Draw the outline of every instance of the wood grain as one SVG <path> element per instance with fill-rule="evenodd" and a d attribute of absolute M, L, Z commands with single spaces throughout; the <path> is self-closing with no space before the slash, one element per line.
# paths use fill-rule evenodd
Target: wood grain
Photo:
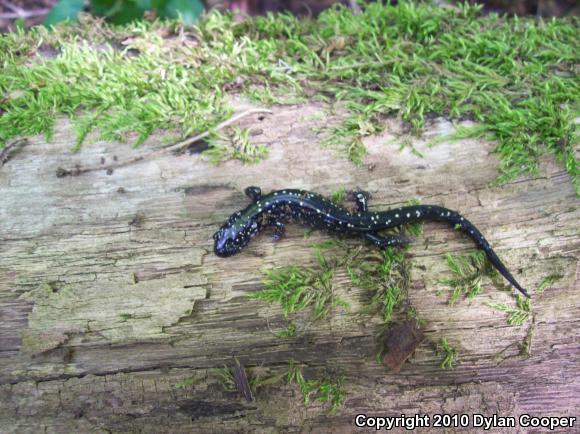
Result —
<path fill-rule="evenodd" d="M 273 115 L 245 118 L 239 125 L 259 130 L 253 141 L 269 146 L 269 158 L 253 166 L 233 161 L 212 167 L 199 154 L 162 156 L 115 170 L 58 179 L 57 168 L 125 159 L 157 148 L 161 136 L 154 136 L 140 149 L 95 140 L 73 155 L 74 133 L 65 121 L 60 122 L 52 144 L 37 136 L 0 169 L 0 432 L 40 432 L 354 432 L 354 416 L 362 412 L 371 415 L 462 413 L 580 416 L 580 309 L 579 292 L 580 210 L 571 183 L 560 164 L 543 160 L 540 178 L 521 178 L 503 187 L 488 187 L 498 172 L 493 143 L 469 139 L 428 147 L 428 139 L 449 133 L 453 126 L 439 119 L 431 124 L 424 138 L 412 140 L 423 158 L 393 143 L 400 123 L 388 119 L 386 134 L 365 140 L 369 151 L 363 166 L 357 167 L 323 146 L 312 128 L 336 121 L 318 104 L 273 108 Z M 355 313 L 362 303 L 362 294 L 340 273 L 334 282 L 337 292 L 351 303 L 351 310 L 337 310 L 329 319 L 315 323 L 296 338 L 279 338 L 273 335 L 287 324 L 279 308 L 244 297 L 261 286 L 262 270 L 283 265 L 313 264 L 310 243 L 330 237 L 320 233 L 305 241 L 302 228 L 291 226 L 285 239 L 274 244 L 267 235 L 256 238 L 242 254 L 225 260 L 213 256 L 211 235 L 228 215 L 247 204 L 242 189 L 255 184 L 266 190 L 295 186 L 327 194 L 341 187 L 365 189 L 372 194 L 371 209 L 383 210 L 414 198 L 459 210 L 480 228 L 523 286 L 533 291 L 547 275 L 564 276 L 533 299 L 535 330 L 530 358 L 518 357 L 518 347 L 530 326 L 508 327 L 505 313 L 490 308 L 488 302 L 514 304 L 510 294 L 490 285 L 471 303 L 464 300 L 451 308 L 437 290 L 447 291 L 438 281 L 448 272 L 443 254 L 473 251 L 472 242 L 444 226 L 428 223 L 409 251 L 413 265 L 410 301 L 425 324 L 424 332 L 432 342 L 444 336 L 459 350 L 460 363 L 455 370 L 443 371 L 431 345 L 424 342 L 397 375 L 374 362 L 379 319 L 361 320 Z M 232 363 L 233 357 L 262 375 L 282 374 L 291 358 L 303 364 L 310 379 L 330 371 L 346 374 L 347 401 L 336 415 L 330 415 L 327 406 L 318 402 L 306 408 L 296 387 L 281 384 L 261 389 L 251 404 L 233 392 L 226 392 L 210 369 Z M 494 356 L 506 348 L 500 365 Z M 495 432 L 525 432 L 520 429 Z"/>

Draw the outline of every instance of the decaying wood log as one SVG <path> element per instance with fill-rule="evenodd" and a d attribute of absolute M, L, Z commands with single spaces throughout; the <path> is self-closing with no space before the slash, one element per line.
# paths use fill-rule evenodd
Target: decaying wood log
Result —
<path fill-rule="evenodd" d="M 68 124 L 60 122 L 52 144 L 40 137 L 32 138 L 24 151 L 13 156 L 0 171 L 0 423 L 2 432 L 353 432 L 356 414 L 376 415 L 458 413 L 517 416 L 521 414 L 579 416 L 580 396 L 579 206 L 569 179 L 560 165 L 545 159 L 539 179 L 522 178 L 501 187 L 489 187 L 497 172 L 494 144 L 479 140 L 448 141 L 429 148 L 427 141 L 453 128 L 442 119 L 429 126 L 425 138 L 412 142 L 423 158 L 391 143 L 399 122 L 392 120 L 384 136 L 368 138 L 365 165 L 358 167 L 322 146 L 312 128 L 329 123 L 320 105 L 276 107 L 261 121 L 256 114 L 241 121 L 240 125 L 262 131 L 251 139 L 269 146 L 269 158 L 253 166 L 233 161 L 213 167 L 199 155 L 161 155 L 112 171 L 91 172 L 75 177 L 56 178 L 57 167 L 86 166 L 132 158 L 155 147 L 158 137 L 153 137 L 139 150 L 115 143 L 96 142 L 70 154 L 75 137 Z M 244 296 L 261 287 L 262 271 L 276 266 L 313 264 L 310 245 L 331 236 L 317 233 L 306 241 L 303 228 L 290 225 L 286 239 L 274 244 L 267 236 L 258 237 L 239 255 L 223 260 L 212 255 L 212 234 L 228 215 L 247 204 L 242 189 L 255 184 L 266 190 L 293 186 L 328 194 L 341 187 L 365 189 L 372 194 L 371 208 L 379 210 L 405 203 L 411 198 L 459 210 L 480 228 L 523 286 L 533 291 L 548 275 L 562 276 L 551 287 L 533 295 L 534 330 L 530 357 L 518 356 L 518 346 L 530 332 L 531 322 L 521 327 L 508 326 L 505 313 L 491 308 L 488 303 L 514 303 L 510 295 L 490 285 L 470 303 L 466 299 L 450 307 L 438 281 L 448 272 L 444 254 L 473 251 L 471 241 L 444 226 L 429 223 L 408 252 L 413 264 L 410 301 L 424 325 L 422 330 L 431 341 L 444 336 L 460 350 L 459 366 L 445 371 L 430 344 L 420 345 L 398 374 L 375 362 L 380 319 L 356 316 L 363 299 L 344 274 L 335 276 L 335 289 L 352 307 L 338 310 L 294 339 L 274 335 L 286 322 L 280 309 Z M 210 369 L 230 365 L 234 357 L 258 374 L 281 375 L 291 359 L 303 364 L 307 379 L 334 369 L 345 374 L 346 404 L 333 416 L 320 401 L 305 407 L 297 387 L 282 383 L 260 389 L 254 402 L 246 402 L 238 393 L 225 390 Z"/>

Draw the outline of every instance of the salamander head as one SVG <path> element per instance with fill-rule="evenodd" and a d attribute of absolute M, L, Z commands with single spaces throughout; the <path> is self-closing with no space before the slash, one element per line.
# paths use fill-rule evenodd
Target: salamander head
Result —
<path fill-rule="evenodd" d="M 239 252 L 242 248 L 248 244 L 252 236 L 257 230 L 257 223 L 241 218 L 242 212 L 237 212 L 231 216 L 225 224 L 221 226 L 219 230 L 213 235 L 214 243 L 214 253 L 220 257 L 227 257 L 232 256 Z"/>

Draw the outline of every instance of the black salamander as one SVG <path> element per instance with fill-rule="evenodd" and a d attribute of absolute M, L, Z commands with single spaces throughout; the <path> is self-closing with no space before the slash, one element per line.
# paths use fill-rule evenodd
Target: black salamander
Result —
<path fill-rule="evenodd" d="M 361 236 L 381 249 L 391 246 L 404 246 L 410 241 L 397 235 L 379 235 L 378 231 L 418 221 L 440 221 L 449 223 L 469 236 L 486 254 L 492 265 L 518 290 L 527 297 L 529 296 L 507 269 L 478 229 L 465 218 L 455 211 L 435 205 L 422 205 L 408 206 L 381 212 L 368 211 L 368 193 L 361 191 L 353 192 L 356 208 L 352 213 L 317 194 L 303 190 L 289 189 L 275 191 L 263 196 L 260 187 L 251 187 L 245 188 L 245 194 L 253 201 L 246 208 L 233 214 L 228 220 L 214 235 L 214 251 L 217 256 L 228 257 L 236 254 L 264 227 L 274 227 L 274 239 L 280 239 L 284 234 L 284 222 L 297 221 L 317 229 L 322 229 L 336 233 Z"/>

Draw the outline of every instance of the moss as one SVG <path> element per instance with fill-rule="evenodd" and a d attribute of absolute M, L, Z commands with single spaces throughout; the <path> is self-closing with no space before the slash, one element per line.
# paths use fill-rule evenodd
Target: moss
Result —
<path fill-rule="evenodd" d="M 536 290 L 537 293 L 539 294 L 543 293 L 545 289 L 550 287 L 563 278 L 564 276 L 560 274 L 551 274 L 542 279 L 542 280 Z"/>
<path fill-rule="evenodd" d="M 343 187 L 342 187 L 331 193 L 330 200 L 334 203 L 338 205 L 341 205 L 344 200 L 345 200 L 347 196 L 347 192 L 345 188 Z"/>
<path fill-rule="evenodd" d="M 344 376 L 334 376 L 326 375 L 319 379 L 314 379 L 306 380 L 303 375 L 301 367 L 294 362 L 291 362 L 286 377 L 287 384 L 296 384 L 299 388 L 304 400 L 304 404 L 308 405 L 311 400 L 331 403 L 330 412 L 335 413 L 339 408 L 343 406 L 346 396 L 344 385 Z"/>
<path fill-rule="evenodd" d="M 532 322 L 528 329 L 527 333 L 523 340 L 519 345 L 519 350 L 520 355 L 527 357 L 531 356 L 533 340 L 533 337 L 535 333 L 535 319 L 536 318 L 532 317 Z"/>
<path fill-rule="evenodd" d="M 122 322 L 124 322 L 128 321 L 128 320 L 133 318 L 133 315 L 129 313 L 120 313 L 119 316 Z"/>
<path fill-rule="evenodd" d="M 457 362 L 458 351 L 448 343 L 447 338 L 441 338 L 438 343 L 436 347 L 436 351 L 444 357 L 440 365 L 441 369 L 453 369 Z"/>
<path fill-rule="evenodd" d="M 339 272 L 345 272 L 353 284 L 366 291 L 368 299 L 362 314 L 380 314 L 385 325 L 393 321 L 393 315 L 406 299 L 410 282 L 410 263 L 405 257 L 405 250 L 390 248 L 383 250 L 369 250 L 358 244 L 354 248 L 342 241 L 328 240 L 312 245 L 312 253 L 317 263 L 316 267 L 290 266 L 265 271 L 264 289 L 248 294 L 249 297 L 272 303 L 279 303 L 286 316 L 297 313 L 309 307 L 313 308 L 315 318 L 324 318 L 338 306 L 349 308 L 348 304 L 335 294 L 332 283 L 335 275 Z M 296 333 L 295 327 L 281 332 L 280 336 L 287 337 Z"/>
<path fill-rule="evenodd" d="M 453 274 L 453 277 L 441 279 L 439 282 L 451 287 L 452 291 L 449 301 L 449 305 L 453 305 L 458 301 L 461 296 L 466 296 L 471 300 L 477 295 L 482 292 L 482 285 L 484 277 L 496 278 L 498 274 L 487 258 L 485 252 L 481 251 L 476 251 L 465 255 L 459 256 L 455 256 L 448 254 L 446 256 L 448 265 Z"/>
<path fill-rule="evenodd" d="M 577 79 L 579 27 L 577 17 L 545 21 L 532 18 L 511 18 L 479 14 L 479 6 L 467 4 L 446 8 L 403 1 L 396 6 L 371 3 L 357 16 L 345 8 L 332 8 L 313 20 L 280 15 L 252 18 L 238 24 L 231 15 L 209 14 L 194 28 L 175 23 L 143 22 L 117 28 L 84 18 L 78 26 L 62 25 L 53 34 L 41 28 L 0 36 L 0 113 L 0 147 L 17 137 L 43 134 L 50 138 L 56 118 L 65 115 L 74 123 L 79 145 L 95 130 L 106 140 L 122 140 L 138 145 L 156 130 L 169 130 L 185 137 L 211 129 L 232 114 L 227 95 L 240 92 L 264 103 L 294 103 L 311 95 L 328 102 L 340 102 L 351 112 L 341 124 L 330 128 L 326 139 L 340 145 L 351 160 L 361 163 L 365 153 L 362 138 L 382 131 L 385 116 L 400 116 L 413 134 L 419 134 L 431 116 L 443 116 L 455 120 L 469 118 L 478 122 L 476 128 L 460 129 L 455 137 L 482 137 L 496 141 L 501 163 L 497 184 L 506 182 L 521 174 L 536 175 L 541 155 L 552 154 L 563 163 L 580 193 L 580 169 L 572 147 L 578 139 L 574 118 L 580 111 L 580 84 Z"/>
<path fill-rule="evenodd" d="M 533 339 L 535 332 L 535 318 L 536 317 L 532 316 L 532 320 L 524 337 L 521 341 L 517 342 L 513 342 L 508 345 L 493 356 L 494 360 L 498 365 L 502 363 L 506 360 L 514 358 L 522 358 L 520 357 L 528 358 L 531 356 L 533 343 Z M 514 347 L 518 349 L 517 354 L 505 355 L 509 350 L 514 348 Z"/>
<path fill-rule="evenodd" d="M 204 152 L 209 161 L 215 164 L 232 159 L 237 159 L 245 163 L 255 163 L 267 157 L 268 149 L 263 145 L 252 145 L 250 139 L 250 129 L 246 129 L 242 130 L 233 126 L 228 134 L 220 132 L 211 135 L 208 141 L 209 149 Z"/>
<path fill-rule="evenodd" d="M 217 377 L 219 382 L 225 390 L 231 392 L 236 390 L 236 386 L 234 376 L 234 374 L 230 368 L 226 366 L 219 368 L 214 368 L 210 370 L 211 373 L 216 377 Z"/>
<path fill-rule="evenodd" d="M 508 313 L 507 321 L 509 325 L 516 326 L 521 326 L 525 323 L 530 319 L 532 314 L 531 299 L 525 299 L 518 295 L 517 294 L 516 303 L 516 307 L 511 307 L 503 303 L 488 303 L 489 306 L 494 308 L 494 309 Z"/>
<path fill-rule="evenodd" d="M 196 385 L 202 382 L 204 378 L 200 377 L 188 377 L 179 382 L 175 383 L 173 387 L 177 389 L 185 389 Z"/>
<path fill-rule="evenodd" d="M 296 337 L 297 335 L 297 328 L 295 324 L 296 323 L 291 322 L 286 328 L 280 331 L 275 333 L 276 336 L 282 338 L 289 338 Z"/>
<path fill-rule="evenodd" d="M 336 242 L 330 240 L 323 243 L 313 245 L 313 252 L 318 262 L 318 266 L 314 268 L 292 266 L 266 271 L 266 277 L 264 281 L 264 289 L 248 294 L 249 297 L 259 299 L 271 303 L 276 302 L 280 304 L 285 315 L 293 314 L 312 306 L 315 318 L 324 318 L 335 308 L 339 306 L 347 308 L 348 304 L 334 294 L 332 282 L 337 266 L 335 261 L 328 260 L 321 251 L 336 246 Z"/>
<path fill-rule="evenodd" d="M 293 368 L 293 363 L 290 364 L 289 370 L 284 370 L 280 373 L 276 374 L 270 374 L 266 375 L 260 367 L 248 368 L 245 367 L 235 358 L 235 367 L 224 366 L 220 368 L 213 368 L 208 371 L 212 374 L 226 391 L 231 392 L 237 391 L 241 392 L 240 387 L 249 387 L 253 399 L 260 400 L 260 389 L 273 385 L 278 385 L 289 377 L 289 373 Z M 236 384 L 235 373 L 236 367 L 243 370 L 247 379 L 247 383 L 245 386 Z M 175 385 L 176 388 L 181 388 L 189 386 L 198 382 L 194 378 L 193 381 L 186 380 Z"/>
<path fill-rule="evenodd" d="M 424 222 L 420 221 L 419 222 L 411 223 L 407 224 L 403 226 L 404 231 L 415 237 L 421 235 L 423 231 Z M 410 200 L 405 204 L 408 206 L 413 206 L 420 205 L 420 200 L 416 198 Z"/>
<path fill-rule="evenodd" d="M 384 325 L 388 325 L 392 320 L 395 312 L 406 298 L 410 281 L 410 266 L 409 261 L 405 259 L 405 251 L 387 247 L 384 251 L 372 251 L 352 259 L 347 266 L 347 273 L 353 284 L 367 291 L 370 300 L 362 313 L 371 314 L 379 314 Z"/>

